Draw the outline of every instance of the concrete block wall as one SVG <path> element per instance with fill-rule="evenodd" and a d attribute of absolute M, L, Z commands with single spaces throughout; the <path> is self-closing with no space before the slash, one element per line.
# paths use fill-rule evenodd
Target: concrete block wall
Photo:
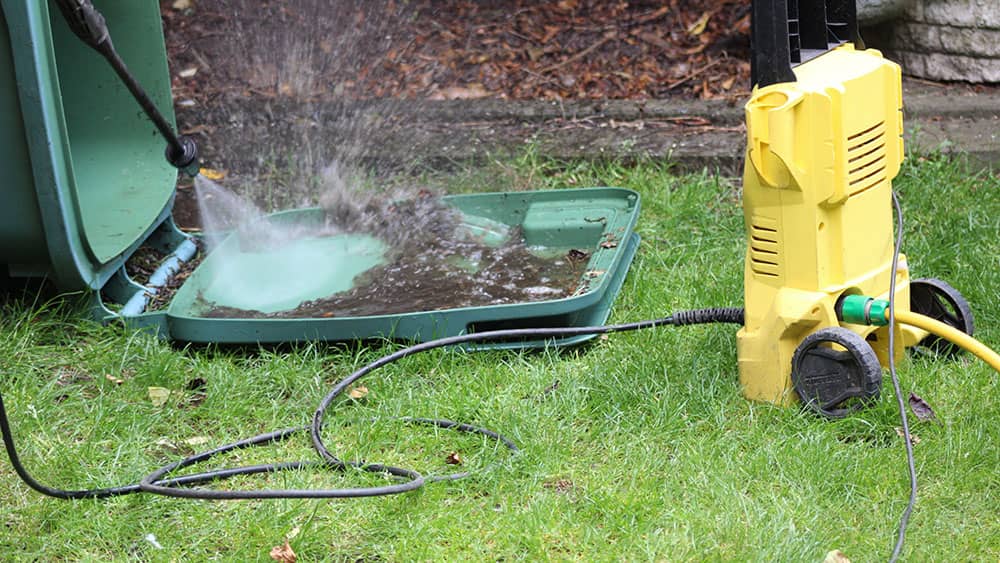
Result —
<path fill-rule="evenodd" d="M 894 17 L 875 26 L 863 29 L 862 34 L 869 46 L 881 49 L 894 60 L 901 64 L 905 74 L 931 79 L 994 83 L 1000 82 L 1000 0 L 911 0 L 898 7 Z"/>

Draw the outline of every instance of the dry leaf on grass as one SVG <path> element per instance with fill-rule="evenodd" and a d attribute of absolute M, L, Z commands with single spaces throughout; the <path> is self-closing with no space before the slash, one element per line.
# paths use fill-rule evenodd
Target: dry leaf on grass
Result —
<path fill-rule="evenodd" d="M 121 385 L 124 381 L 124 380 L 118 377 L 116 377 L 110 374 L 105 374 L 105 378 L 109 381 L 117 385 Z"/>
<path fill-rule="evenodd" d="M 458 452 L 452 452 L 447 455 L 445 462 L 450 465 L 462 465 L 463 461 Z"/>
<path fill-rule="evenodd" d="M 565 494 L 570 492 L 576 487 L 572 480 L 564 478 L 543 482 L 542 487 L 547 489 L 556 491 L 556 492 Z"/>
<path fill-rule="evenodd" d="M 936 415 L 934 411 L 928 403 L 924 399 L 912 392 L 911 391 L 908 401 L 910 407 L 917 419 L 923 422 L 928 421 L 936 421 Z"/>
<path fill-rule="evenodd" d="M 168 401 L 170 394 L 170 390 L 162 387 L 148 387 L 148 395 L 151 402 L 154 407 L 161 407 Z"/>
<path fill-rule="evenodd" d="M 828 552 L 824 559 L 823 563 L 850 563 L 850 560 L 839 550 L 835 550 Z"/>
<path fill-rule="evenodd" d="M 359 384 L 358 386 L 351 388 L 348 392 L 348 396 L 355 400 L 359 400 L 367 396 L 369 392 L 368 388 Z"/>
<path fill-rule="evenodd" d="M 915 445 L 920 443 L 921 439 L 914 433 L 910 432 L 910 439 L 911 443 Z M 900 427 L 895 427 L 895 431 L 901 438 L 905 437 L 903 429 Z"/>
<path fill-rule="evenodd" d="M 269 553 L 269 555 L 272 559 L 282 563 L 294 563 L 297 561 L 297 557 L 295 553 L 292 549 L 288 541 L 286 540 L 283 545 L 273 547 Z"/>

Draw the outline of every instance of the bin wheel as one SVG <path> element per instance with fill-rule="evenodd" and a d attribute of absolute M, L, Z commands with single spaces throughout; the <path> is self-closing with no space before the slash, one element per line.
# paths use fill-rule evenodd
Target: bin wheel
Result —
<path fill-rule="evenodd" d="M 807 336 L 799 345 L 793 355 L 791 377 L 794 389 L 805 406 L 829 418 L 841 418 L 871 404 L 879 397 L 881 388 L 881 365 L 873 349 L 861 336 L 845 328 L 834 326 L 821 329 Z"/>
<path fill-rule="evenodd" d="M 910 311 L 938 320 L 971 336 L 974 331 L 974 320 L 970 305 L 960 292 L 944 281 L 933 278 L 923 278 L 910 281 Z M 943 355 L 954 356 L 962 348 L 933 334 L 924 338 L 918 345 Z"/>

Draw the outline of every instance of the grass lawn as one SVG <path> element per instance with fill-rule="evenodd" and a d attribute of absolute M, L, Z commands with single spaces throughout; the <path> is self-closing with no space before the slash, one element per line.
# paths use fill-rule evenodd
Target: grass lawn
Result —
<path fill-rule="evenodd" d="M 451 472 L 448 455 L 458 453 L 465 469 L 489 468 L 467 480 L 430 484 L 418 492 L 391 497 L 341 501 L 286 500 L 227 502 L 186 501 L 143 495 L 69 502 L 44 497 L 23 486 L 7 462 L 0 462 L 0 558 L 14 560 L 269 560 L 268 551 L 288 540 L 300 560 L 367 561 L 440 560 L 731 560 L 817 561 L 836 548 L 856 562 L 887 558 L 907 496 L 907 475 L 895 401 L 888 382 L 876 407 L 832 423 L 798 410 L 744 401 L 737 382 L 734 326 L 719 325 L 656 329 L 612 336 L 569 351 L 470 353 L 440 350 L 402 360 L 365 379 L 368 396 L 330 411 L 327 441 L 341 456 L 399 465 L 430 474 Z M 356 347 L 313 345 L 263 350 L 182 349 L 143 334 L 81 321 L 85 308 L 75 300 L 17 294 L 0 298 L 0 382 L 24 461 L 42 482 L 71 489 L 135 482 L 151 470 L 184 455 L 268 430 L 307 424 L 317 403 L 336 380 L 399 345 Z M 528 156 L 512 164 L 467 174 L 453 186 L 550 188 L 613 184 L 641 192 L 643 209 L 638 230 L 644 239 L 611 319 L 612 323 L 662 316 L 683 308 L 742 305 L 743 224 L 738 192 L 731 182 L 707 176 L 676 177 L 665 165 L 565 164 Z M 995 372 L 966 354 L 954 360 L 925 355 L 910 358 L 898 368 L 904 392 L 915 391 L 933 406 L 942 424 L 914 423 L 920 494 L 903 555 L 911 561 L 996 560 L 1000 554 L 1000 395 Z M 979 339 L 1000 348 L 1000 177 L 969 173 L 960 163 L 941 157 L 911 159 L 896 182 L 906 217 L 904 249 L 914 276 L 945 278 L 972 302 Z M 306 470 L 225 482 L 219 487 L 305 487 L 361 486 L 385 481 L 377 475 Z M 392 423 L 395 415 L 433 416 L 485 425 L 515 440 L 524 452 L 513 460 L 503 448 L 477 437 Z M 281 445 L 239 452 L 218 463 L 231 465 L 315 458 L 304 435 Z M 156 407 L 148 395 L 150 386 L 172 390 L 166 403 Z"/>

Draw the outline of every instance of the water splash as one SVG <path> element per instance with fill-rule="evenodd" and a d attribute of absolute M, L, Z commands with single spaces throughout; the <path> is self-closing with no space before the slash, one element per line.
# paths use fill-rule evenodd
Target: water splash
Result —
<path fill-rule="evenodd" d="M 460 214 L 442 202 L 440 195 L 425 188 L 401 187 L 381 192 L 360 189 L 351 179 L 343 174 L 340 166 L 334 162 L 324 169 L 321 176 L 322 192 L 320 207 L 323 211 L 323 222 L 297 224 L 277 223 L 250 200 L 239 196 L 215 182 L 201 176 L 195 178 L 194 187 L 206 245 L 212 250 L 231 233 L 237 232 L 244 248 L 272 248 L 300 238 L 330 236 L 340 234 L 364 234 L 374 236 L 399 251 L 415 237 L 449 239 L 454 237 L 461 221 Z"/>
<path fill-rule="evenodd" d="M 401 24 L 416 4 L 394 0 L 303 0 L 275 3 L 252 0 L 206 0 L 199 8 L 241 14 L 224 20 L 234 27 L 214 36 L 223 43 L 191 45 L 211 73 L 236 73 L 235 81 L 244 87 L 219 92 L 210 105 L 194 107 L 183 121 L 204 126 L 203 154 L 208 166 L 228 170 L 226 189 L 202 177 L 194 183 L 207 244 L 216 249 L 228 233 L 237 233 L 240 245 L 224 245 L 235 257 L 215 256 L 232 281 L 259 291 L 265 277 L 237 267 L 247 254 L 281 253 L 283 248 L 307 248 L 314 244 L 306 241 L 343 236 L 370 237 L 384 244 L 383 266 L 358 275 L 360 283 L 376 289 L 354 294 L 358 304 L 393 302 L 399 307 L 440 308 L 451 304 L 423 303 L 416 294 L 458 302 L 460 293 L 508 302 L 563 295 L 562 283 L 553 285 L 545 275 L 524 276 L 525 270 L 538 271 L 524 242 L 505 226 L 473 226 L 429 189 L 411 185 L 379 190 L 363 188 L 365 178 L 392 176 L 406 177 L 412 163 L 384 162 L 373 132 L 392 124 L 404 100 L 383 100 L 358 107 L 357 84 L 378 84 L 379 61 L 407 26 Z M 267 217 L 269 211 L 316 205 L 322 207 L 322 222 L 290 226 Z M 441 276 L 460 281 L 451 294 L 439 283 Z M 317 308 L 334 305 L 319 299 Z M 302 256 L 306 266 L 317 258 Z"/>
<path fill-rule="evenodd" d="M 296 317 L 362 316 L 548 300 L 568 296 L 577 289 L 584 265 L 569 249 L 547 249 L 527 246 L 519 228 L 480 217 L 462 215 L 430 190 L 413 187 L 377 192 L 353 189 L 336 165 L 325 169 L 322 180 L 326 188 L 318 220 L 280 221 L 277 216 L 264 216 L 258 208 L 205 178 L 195 183 L 205 217 L 206 235 L 214 247 L 201 297 L 209 307 L 206 316 L 233 317 L 275 316 Z M 221 243 L 230 234 L 238 238 Z M 241 214 L 251 220 L 238 222 Z"/>
<path fill-rule="evenodd" d="M 206 82 L 219 75 L 221 84 L 206 90 L 212 93 L 211 103 L 180 108 L 182 123 L 201 128 L 202 155 L 209 167 L 229 170 L 226 186 L 268 211 L 315 204 L 322 192 L 322 182 L 317 181 L 330 162 L 337 162 L 343 177 L 360 170 L 379 175 L 389 172 L 390 164 L 383 162 L 382 148 L 371 134 L 395 119 L 404 100 L 359 103 L 360 84 L 379 84 L 380 60 L 388 56 L 390 45 L 398 44 L 415 6 L 398 0 L 300 0 L 277 2 L 254 0 L 204 0 L 196 10 L 223 15 L 217 32 L 190 45 L 190 52 L 197 54 L 193 63 L 207 70 Z M 393 160 L 391 173 L 404 172 L 412 165 Z"/>

